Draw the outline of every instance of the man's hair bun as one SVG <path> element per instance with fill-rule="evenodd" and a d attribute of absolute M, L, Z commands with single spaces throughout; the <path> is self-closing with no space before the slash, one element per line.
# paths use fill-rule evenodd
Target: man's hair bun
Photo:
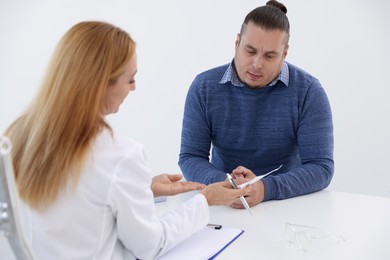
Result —
<path fill-rule="evenodd" d="M 284 13 L 287 14 L 287 9 L 285 5 L 275 0 L 271 0 L 267 2 L 266 5 L 269 6 L 273 6 L 279 9 Z"/>

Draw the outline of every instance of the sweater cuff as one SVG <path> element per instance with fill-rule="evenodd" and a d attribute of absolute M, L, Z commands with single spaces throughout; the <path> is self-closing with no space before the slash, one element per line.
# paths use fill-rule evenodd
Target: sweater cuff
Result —
<path fill-rule="evenodd" d="M 271 177 L 262 179 L 264 186 L 264 197 L 263 201 L 274 200 L 276 199 L 277 195 L 277 189 L 276 184 L 273 178 Z"/>

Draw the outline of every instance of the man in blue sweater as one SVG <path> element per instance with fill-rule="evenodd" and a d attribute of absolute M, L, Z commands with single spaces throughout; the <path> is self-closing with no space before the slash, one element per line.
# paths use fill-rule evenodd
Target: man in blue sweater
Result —
<path fill-rule="evenodd" d="M 183 122 L 181 148 L 179 159 L 179 164 L 186 179 L 207 184 L 224 180 L 227 173 L 232 173 L 240 184 L 284 164 L 281 169 L 253 184 L 251 194 L 246 198 L 249 205 L 253 206 L 263 201 L 284 199 L 321 190 L 328 186 L 334 174 L 333 149 L 333 129 L 331 109 L 327 96 L 319 81 L 308 73 L 285 61 L 288 49 L 289 31 L 289 23 L 284 4 L 271 0 L 264 6 L 256 8 L 247 15 L 236 40 L 235 57 L 231 63 L 203 72 L 196 77 L 189 89 L 186 101 Z M 238 201 L 231 207 L 242 208 L 242 204 Z"/>

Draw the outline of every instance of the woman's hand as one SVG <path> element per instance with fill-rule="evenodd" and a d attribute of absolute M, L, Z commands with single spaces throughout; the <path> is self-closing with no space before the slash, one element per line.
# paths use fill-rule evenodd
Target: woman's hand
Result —
<path fill-rule="evenodd" d="M 152 178 L 151 188 L 155 197 L 162 196 L 169 196 L 187 192 L 196 190 L 200 190 L 206 187 L 204 186 L 206 185 L 195 182 L 179 181 L 183 178 L 181 174 L 161 174 Z"/>

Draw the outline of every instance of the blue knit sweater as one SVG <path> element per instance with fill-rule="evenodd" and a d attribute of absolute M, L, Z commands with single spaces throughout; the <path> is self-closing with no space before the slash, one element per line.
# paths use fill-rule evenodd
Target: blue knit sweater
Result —
<path fill-rule="evenodd" d="M 241 165 L 252 170 L 257 175 L 261 175 L 283 164 L 282 169 L 263 179 L 265 190 L 264 200 L 284 199 L 317 191 L 326 188 L 332 179 L 334 170 L 333 153 L 333 131 L 332 116 L 329 102 L 325 92 L 317 79 L 293 65 L 285 63 L 288 67 L 288 74 L 289 80 L 286 86 L 282 81 L 277 81 L 275 85 L 254 89 L 244 86 L 240 87 L 233 85 L 231 80 L 221 84 L 221 80 L 230 64 L 218 67 L 199 74 L 192 83 L 188 92 L 185 107 L 183 122 L 181 148 L 179 159 L 179 164 L 186 179 L 190 181 L 196 181 L 207 184 L 224 180 L 232 170 Z"/>

